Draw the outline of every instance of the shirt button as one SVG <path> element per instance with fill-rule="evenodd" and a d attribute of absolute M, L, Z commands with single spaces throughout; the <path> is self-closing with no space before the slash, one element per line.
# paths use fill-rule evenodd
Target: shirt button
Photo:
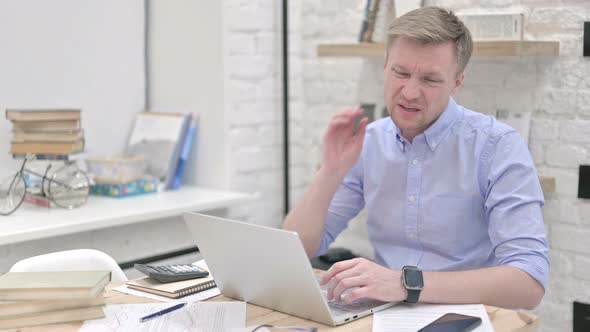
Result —
<path fill-rule="evenodd" d="M 415 196 L 410 196 L 409 199 L 409 201 L 413 203 L 413 201 L 414 203 L 416 199 Z"/>
<path fill-rule="evenodd" d="M 412 164 L 415 165 L 419 164 L 418 163 L 418 161 L 419 160 L 416 159 L 412 160 Z"/>

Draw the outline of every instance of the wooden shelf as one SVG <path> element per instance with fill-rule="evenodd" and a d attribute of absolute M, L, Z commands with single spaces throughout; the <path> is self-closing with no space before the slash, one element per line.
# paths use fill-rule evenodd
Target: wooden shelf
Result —
<path fill-rule="evenodd" d="M 385 53 L 385 45 L 381 43 L 359 43 L 357 44 L 319 44 L 317 50 L 318 56 L 323 57 L 384 57 Z"/>
<path fill-rule="evenodd" d="M 473 56 L 559 56 L 559 41 L 479 41 L 474 43 L 474 47 Z M 385 53 L 385 45 L 382 43 L 360 43 L 356 44 L 319 44 L 317 50 L 318 56 L 325 57 L 329 56 L 334 57 L 383 57 Z"/>
<path fill-rule="evenodd" d="M 0 245 L 9 244 L 75 233 L 150 221 L 161 218 L 179 216 L 184 212 L 194 211 L 195 212 L 225 208 L 253 200 L 257 195 L 252 194 L 188 186 L 184 186 L 179 190 L 121 198 L 115 198 L 96 196 L 90 196 L 88 202 L 81 207 L 70 210 L 58 208 L 45 208 L 23 203 L 18 210 L 8 216 L 0 216 L 0 225 L 2 229 L 0 236 Z"/>

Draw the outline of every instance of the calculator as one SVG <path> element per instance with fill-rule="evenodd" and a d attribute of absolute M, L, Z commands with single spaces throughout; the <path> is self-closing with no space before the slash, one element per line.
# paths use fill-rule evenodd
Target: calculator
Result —
<path fill-rule="evenodd" d="M 141 264 L 134 264 L 135 269 L 152 278 L 162 283 L 167 283 L 204 277 L 208 276 L 209 272 L 194 265 L 187 264 L 154 266 Z"/>

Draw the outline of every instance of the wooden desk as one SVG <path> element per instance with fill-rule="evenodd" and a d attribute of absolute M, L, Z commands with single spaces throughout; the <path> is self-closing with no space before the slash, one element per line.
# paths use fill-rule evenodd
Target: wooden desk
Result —
<path fill-rule="evenodd" d="M 318 327 L 320 331 L 372 331 L 372 315 L 337 327 L 332 327 L 286 314 L 247 303 L 247 319 L 246 326 L 260 325 L 265 324 Z M 486 306 L 486 309 L 496 332 L 531 332 L 536 330 L 538 326 L 539 320 L 537 316 L 527 313 L 519 313 L 509 310 Z M 115 286 L 111 286 L 107 288 L 106 299 L 107 304 L 151 303 L 156 301 L 142 297 L 138 297 L 117 292 L 110 289 Z M 62 324 L 57 324 L 8 330 L 5 331 L 22 332 L 53 332 L 76 331 L 81 327 L 82 323 L 78 323 Z M 209 300 L 212 301 L 234 301 L 221 295 Z"/>

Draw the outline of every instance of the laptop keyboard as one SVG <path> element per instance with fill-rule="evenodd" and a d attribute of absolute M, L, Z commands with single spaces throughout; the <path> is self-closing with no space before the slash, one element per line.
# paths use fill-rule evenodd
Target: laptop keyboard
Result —
<path fill-rule="evenodd" d="M 370 299 L 365 298 L 357 300 L 350 304 L 346 304 L 333 300 L 327 300 L 330 309 L 334 315 L 338 315 L 354 313 L 359 313 L 370 309 L 383 304 L 382 302 Z M 327 297 L 328 289 L 327 285 L 321 285 L 320 287 L 323 295 L 326 299 Z M 319 283 L 320 278 L 317 278 Z"/>
<path fill-rule="evenodd" d="M 372 308 L 376 306 L 374 302 L 368 303 L 363 303 L 357 302 L 349 304 L 345 304 L 339 303 L 332 301 L 328 301 L 328 303 L 330 310 L 334 315 L 338 315 L 363 312 Z"/>

